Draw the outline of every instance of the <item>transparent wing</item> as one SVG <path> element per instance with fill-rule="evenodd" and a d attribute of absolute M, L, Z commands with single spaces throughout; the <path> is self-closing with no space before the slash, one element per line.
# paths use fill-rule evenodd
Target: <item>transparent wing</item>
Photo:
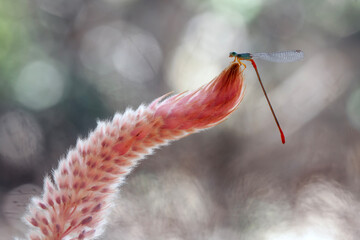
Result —
<path fill-rule="evenodd" d="M 304 53 L 300 50 L 294 50 L 290 51 L 277 52 L 265 53 L 256 53 L 252 54 L 252 58 L 258 58 L 266 61 L 275 62 L 292 62 L 300 60 L 304 58 Z"/>

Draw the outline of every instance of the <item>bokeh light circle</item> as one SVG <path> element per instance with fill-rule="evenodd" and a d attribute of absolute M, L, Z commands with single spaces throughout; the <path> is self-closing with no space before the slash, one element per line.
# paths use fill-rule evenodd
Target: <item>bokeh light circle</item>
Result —
<path fill-rule="evenodd" d="M 5 195 L 4 200 L 1 207 L 2 212 L 5 217 L 6 221 L 13 227 L 18 230 L 23 231 L 26 226 L 22 220 L 22 218 L 26 211 L 27 207 L 30 202 L 31 197 L 36 196 L 41 194 L 42 190 L 39 186 L 32 184 L 25 184 L 20 186 L 13 189 Z"/>
<path fill-rule="evenodd" d="M 63 95 L 64 89 L 64 79 L 58 70 L 51 63 L 43 61 L 34 61 L 25 66 L 21 72 L 17 80 L 14 85 L 15 98 L 22 104 L 27 107 L 34 110 L 43 110 L 53 106 L 58 103 L 61 99 Z"/>
<path fill-rule="evenodd" d="M 9 161 L 11 164 L 22 165 L 25 163 L 29 164 L 29 160 L 30 161 L 36 158 L 32 158 L 41 152 L 43 138 L 41 129 L 38 123 L 31 115 L 21 111 L 13 111 L 5 114 L 0 117 L 0 154 L 3 158 L 5 160 Z"/>
<path fill-rule="evenodd" d="M 246 50 L 248 34 L 245 25 L 245 21 L 241 21 L 241 16 L 238 17 L 238 22 L 235 26 L 227 18 L 221 17 L 212 12 L 207 12 L 196 16 L 189 21 L 181 43 L 175 50 L 173 57 L 167 72 L 172 89 L 179 91 L 184 91 L 198 87 L 208 82 L 219 74 L 224 67 L 232 60 L 228 58 L 229 51 L 239 51 L 240 44 Z M 222 36 L 216 38 L 213 36 Z"/>
<path fill-rule="evenodd" d="M 140 28 L 125 22 L 118 21 L 97 27 L 87 32 L 84 37 L 80 53 L 80 58 L 83 65 L 88 69 L 102 75 L 116 72 L 128 81 L 143 82 L 153 79 L 159 70 L 162 60 L 162 53 L 158 42 L 151 34 Z"/>

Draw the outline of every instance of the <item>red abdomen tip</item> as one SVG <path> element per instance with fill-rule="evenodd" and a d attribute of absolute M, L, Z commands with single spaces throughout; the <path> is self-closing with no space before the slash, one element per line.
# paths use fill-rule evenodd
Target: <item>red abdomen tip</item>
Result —
<path fill-rule="evenodd" d="M 280 128 L 281 139 L 283 144 L 285 144 L 285 136 L 282 130 Z"/>

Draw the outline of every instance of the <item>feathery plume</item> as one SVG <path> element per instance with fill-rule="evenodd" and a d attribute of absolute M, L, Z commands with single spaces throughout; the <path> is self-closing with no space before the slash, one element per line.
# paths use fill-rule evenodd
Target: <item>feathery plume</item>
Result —
<path fill-rule="evenodd" d="M 32 230 L 27 237 L 32 240 L 72 240 L 93 239 L 102 233 L 114 198 L 118 188 L 132 169 L 144 155 L 151 154 L 153 149 L 179 138 L 197 131 L 217 125 L 236 109 L 242 99 L 244 91 L 242 74 L 238 63 L 233 63 L 217 77 L 209 83 L 196 90 L 168 97 L 166 95 L 157 99 L 147 106 L 141 105 L 137 110 L 127 109 L 124 114 L 116 114 L 110 122 L 99 122 L 95 130 L 89 134 L 87 139 L 77 141 L 76 147 L 70 150 L 64 159 L 60 160 L 58 167 L 53 173 L 51 177 L 45 177 L 43 195 L 32 199 L 26 221 L 32 226 Z"/>

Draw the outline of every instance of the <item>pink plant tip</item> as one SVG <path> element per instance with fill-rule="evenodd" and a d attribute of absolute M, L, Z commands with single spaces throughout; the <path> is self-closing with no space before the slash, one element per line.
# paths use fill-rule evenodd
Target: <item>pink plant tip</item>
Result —
<path fill-rule="evenodd" d="M 69 240 L 94 239 L 102 233 L 112 206 L 113 200 L 125 178 L 139 161 L 147 154 L 151 154 L 152 150 L 171 141 L 201 130 L 214 126 L 225 120 L 237 107 L 242 100 L 244 92 L 242 72 L 238 63 L 233 63 L 217 77 L 209 83 L 194 91 L 187 92 L 168 97 L 166 95 L 155 100 L 148 106 L 142 105 L 136 110 L 128 109 L 122 114 L 116 113 L 111 121 L 100 121 L 94 131 L 84 140 L 79 139 L 75 148 L 69 150 L 65 158 L 60 160 L 58 167 L 51 176 L 44 179 L 44 192 L 42 196 L 33 198 L 25 218 L 31 227 L 28 239 L 35 240 Z"/>

